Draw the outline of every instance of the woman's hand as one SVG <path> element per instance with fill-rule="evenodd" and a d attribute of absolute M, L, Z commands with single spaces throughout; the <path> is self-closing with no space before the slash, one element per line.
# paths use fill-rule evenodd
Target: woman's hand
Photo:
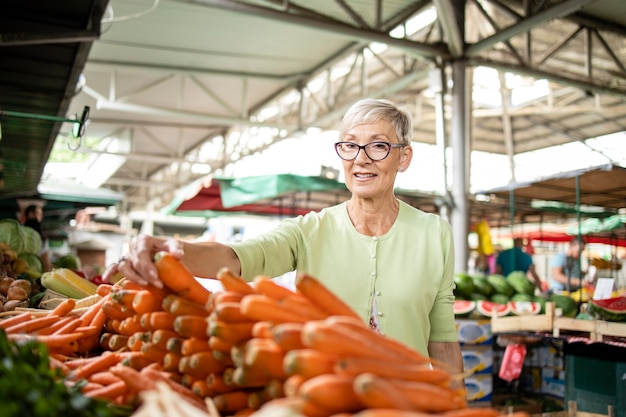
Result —
<path fill-rule="evenodd" d="M 154 265 L 153 256 L 160 251 L 167 251 L 180 260 L 184 254 L 183 245 L 180 241 L 172 238 L 158 238 L 148 235 L 141 234 L 131 241 L 128 253 L 121 258 L 118 262 L 108 267 L 103 274 L 103 280 L 106 282 L 112 282 L 114 277 L 119 274 L 128 279 L 143 285 L 150 284 L 160 288 L 164 285 L 159 279 L 157 271 Z"/>

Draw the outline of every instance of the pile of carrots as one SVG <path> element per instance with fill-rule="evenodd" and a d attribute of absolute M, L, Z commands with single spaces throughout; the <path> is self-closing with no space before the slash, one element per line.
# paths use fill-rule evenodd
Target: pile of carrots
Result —
<path fill-rule="evenodd" d="M 113 286 L 103 284 L 97 288 L 101 300 L 86 312 L 73 318 L 79 320 L 76 327 L 62 334 L 71 334 L 82 348 L 63 349 L 50 346 L 55 365 L 64 370 L 66 384 L 79 383 L 85 395 L 123 404 L 140 405 L 142 393 L 155 389 L 160 381 L 200 410 L 215 410 L 222 416 L 243 416 L 259 414 L 272 407 L 286 408 L 308 417 L 401 417 L 496 417 L 500 414 L 495 408 L 468 408 L 463 388 L 455 388 L 455 384 L 462 376 L 454 375 L 414 350 L 369 328 L 348 306 L 314 278 L 306 274 L 298 274 L 295 291 L 288 290 L 267 277 L 257 277 L 251 285 L 227 270 L 220 271 L 218 278 L 225 290 L 212 293 L 203 287 L 177 259 L 165 253 L 155 256 L 155 263 L 165 287 L 140 286 L 126 279 Z M 0 324 L 13 337 L 36 337 L 43 341 L 44 334 L 15 332 L 17 324 L 5 325 L 7 319 Z M 73 317 L 59 306 L 48 317 Z M 82 354 L 87 347 L 100 354 Z"/>

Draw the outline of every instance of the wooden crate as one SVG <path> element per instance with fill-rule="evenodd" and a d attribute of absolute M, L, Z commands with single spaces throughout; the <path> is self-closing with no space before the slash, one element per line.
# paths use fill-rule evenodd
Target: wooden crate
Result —
<path fill-rule="evenodd" d="M 564 332 L 573 332 L 586 333 L 589 339 L 595 341 L 603 341 L 605 336 L 622 337 L 626 337 L 626 323 L 609 322 L 601 320 L 587 320 L 556 316 L 554 303 L 548 301 L 545 308 L 547 313 L 540 315 L 492 317 L 491 322 L 491 330 L 493 334 L 500 333 L 523 332 L 551 332 L 554 337 L 558 337 Z"/>
<path fill-rule="evenodd" d="M 567 410 L 563 411 L 553 412 L 549 413 L 531 414 L 531 417 L 615 417 L 615 411 L 612 405 L 607 405 L 607 414 L 589 413 L 591 412 L 578 411 L 577 402 L 573 400 L 567 401 Z"/>
<path fill-rule="evenodd" d="M 492 333 L 523 332 L 523 331 L 544 332 L 551 332 L 553 328 L 555 309 L 554 303 L 548 302 L 545 308 L 545 314 L 533 315 L 494 317 L 491 318 L 491 327 Z"/>

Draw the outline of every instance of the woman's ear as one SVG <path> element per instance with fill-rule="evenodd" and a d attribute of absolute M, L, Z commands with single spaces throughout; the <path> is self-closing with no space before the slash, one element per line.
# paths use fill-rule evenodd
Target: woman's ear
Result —
<path fill-rule="evenodd" d="M 403 148 L 402 147 L 402 152 L 398 169 L 399 173 L 407 170 L 411 162 L 413 155 L 413 150 L 411 146 L 410 145 Z"/>

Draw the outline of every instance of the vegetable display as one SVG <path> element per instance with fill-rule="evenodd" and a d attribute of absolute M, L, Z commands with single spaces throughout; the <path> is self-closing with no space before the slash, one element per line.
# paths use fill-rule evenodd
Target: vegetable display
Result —
<path fill-rule="evenodd" d="M 453 375 L 445 364 L 433 362 L 408 346 L 372 330 L 340 299 L 313 277 L 303 273 L 297 275 L 295 292 L 283 287 L 267 277 L 258 277 L 250 284 L 224 268 L 216 276 L 225 290 L 212 292 L 191 282 L 197 282 L 176 259 L 158 254 L 155 263 L 167 260 L 167 268 L 158 268 L 166 288 L 142 286 L 124 279 L 114 284 L 97 286 L 98 303 L 80 312 L 73 308 L 71 299 L 48 314 L 36 317 L 22 314 L 0 321 L 12 340 L 35 340 L 46 343 L 66 385 L 75 387 L 87 398 L 130 407 L 140 416 L 171 408 L 171 401 L 164 402 L 149 393 L 166 390 L 166 397 L 186 404 L 177 407 L 182 416 L 209 417 L 255 415 L 290 415 L 310 417 L 345 416 L 466 417 L 495 417 L 500 414 L 492 408 L 469 408 L 461 382 L 464 375 Z M 60 338 L 70 342 L 72 349 L 56 342 Z"/>

